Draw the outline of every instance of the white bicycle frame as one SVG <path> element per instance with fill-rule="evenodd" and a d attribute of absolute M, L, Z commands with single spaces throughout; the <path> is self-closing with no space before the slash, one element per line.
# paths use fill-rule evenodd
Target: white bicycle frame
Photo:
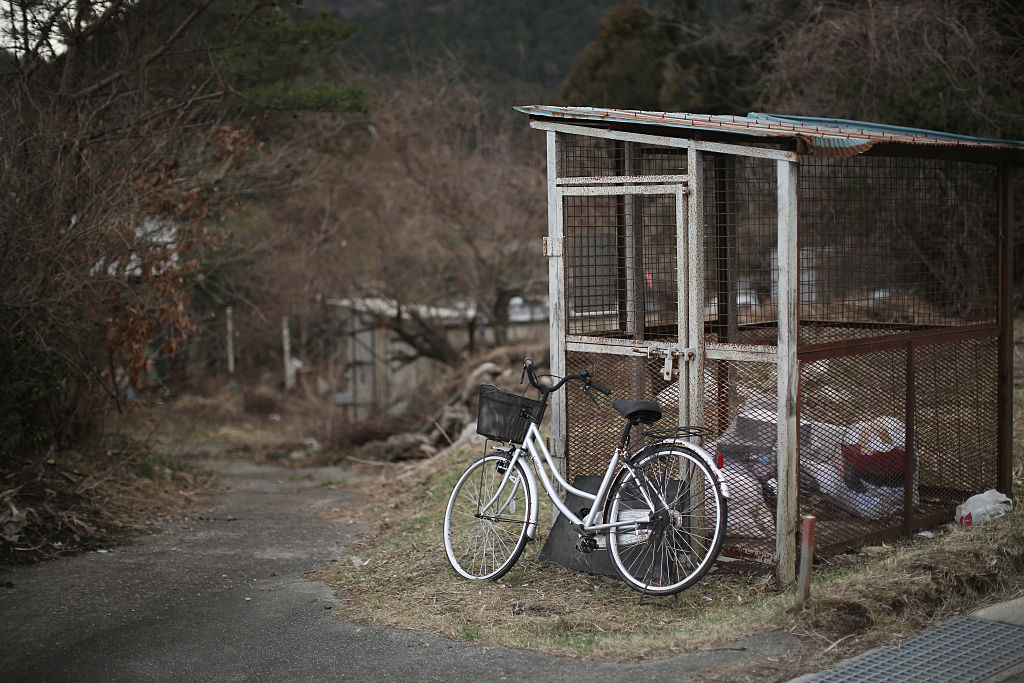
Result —
<path fill-rule="evenodd" d="M 587 534 L 596 534 L 615 528 L 636 531 L 640 524 L 650 523 L 650 516 L 611 523 L 599 523 L 603 514 L 604 506 L 617 466 L 622 459 L 622 447 L 616 447 L 596 494 L 578 489 L 569 484 L 559 472 L 536 424 L 531 422 L 521 447 L 497 446 L 496 450 L 511 454 L 509 464 L 494 496 L 482 509 L 490 509 L 497 501 L 522 455 L 528 450 L 530 459 L 524 469 L 531 498 L 530 521 L 527 531 L 528 538 L 533 539 L 537 529 L 539 513 L 539 501 L 537 480 L 534 471 L 539 475 L 546 494 L 558 510 L 571 522 Z M 581 518 L 565 505 L 555 491 L 553 483 L 547 472 L 549 468 L 559 485 L 569 492 L 593 503 L 585 517 Z M 721 484 L 723 496 L 729 498 L 729 493 L 711 457 L 700 447 L 682 439 L 673 439 L 665 442 L 682 446 L 691 450 L 704 460 Z M 660 500 L 657 504 L 649 498 L 643 486 L 639 488 L 647 503 L 651 508 L 666 507 L 666 501 Z M 627 462 L 623 464 L 632 471 L 632 466 Z"/>

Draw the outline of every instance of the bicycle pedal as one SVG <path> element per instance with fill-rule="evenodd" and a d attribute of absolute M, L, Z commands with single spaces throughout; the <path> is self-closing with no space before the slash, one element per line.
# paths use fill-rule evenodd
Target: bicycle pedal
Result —
<path fill-rule="evenodd" d="M 594 536 L 581 536 L 576 544 L 576 548 L 579 552 L 590 553 L 598 548 L 598 542 Z"/>

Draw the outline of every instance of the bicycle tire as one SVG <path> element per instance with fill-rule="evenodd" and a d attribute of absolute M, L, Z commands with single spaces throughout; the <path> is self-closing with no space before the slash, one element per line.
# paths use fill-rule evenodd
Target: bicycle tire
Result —
<path fill-rule="evenodd" d="M 692 586 L 709 571 L 720 550 L 726 530 L 727 500 L 723 495 L 719 481 L 703 458 L 691 449 L 676 444 L 661 444 L 640 455 L 634 463 L 635 476 L 625 466 L 617 475 L 606 510 L 606 520 L 610 523 L 628 518 L 645 519 L 650 515 L 650 521 L 640 523 L 634 531 L 611 529 L 608 533 L 608 552 L 619 576 L 632 588 L 650 595 L 671 595 Z M 650 490 L 656 492 L 655 501 L 664 500 L 668 505 L 657 504 L 653 510 L 640 491 L 639 479 L 646 481 Z"/>
<path fill-rule="evenodd" d="M 447 559 L 455 571 L 464 578 L 476 580 L 496 580 L 505 574 L 517 561 L 526 544 L 532 502 L 523 462 L 518 461 L 498 499 L 498 510 L 481 511 L 481 506 L 486 505 L 494 496 L 501 484 L 510 459 L 503 455 L 486 455 L 469 466 L 459 478 L 449 498 L 444 519 L 444 536 Z"/>

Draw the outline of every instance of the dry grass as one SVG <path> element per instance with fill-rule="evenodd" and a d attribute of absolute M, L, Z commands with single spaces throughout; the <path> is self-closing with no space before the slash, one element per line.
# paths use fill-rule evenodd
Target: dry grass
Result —
<path fill-rule="evenodd" d="M 926 628 L 994 602 L 1024 595 L 1024 513 L 1015 511 L 1004 518 L 967 530 L 959 530 L 928 541 L 908 542 L 892 551 L 885 559 L 865 564 L 818 582 L 814 590 L 814 597 L 787 627 L 791 632 L 812 637 L 819 646 L 826 647 L 842 639 L 850 639 L 839 653 L 846 654 L 908 637 Z M 838 657 L 823 657 L 822 666 Z"/>
<path fill-rule="evenodd" d="M 1001 521 L 968 531 L 944 532 L 932 540 L 905 541 L 830 560 L 817 566 L 812 598 L 802 610 L 795 611 L 792 591 L 779 591 L 767 574 L 716 571 L 695 587 L 671 598 L 642 598 L 616 579 L 589 575 L 536 561 L 544 536 L 529 546 L 515 567 L 498 582 L 471 582 L 457 578 L 445 559 L 440 526 L 445 502 L 455 479 L 474 454 L 463 450 L 437 463 L 434 472 L 402 478 L 397 468 L 382 479 L 375 500 L 383 501 L 366 509 L 367 520 L 377 519 L 376 528 L 353 551 L 354 555 L 322 568 L 317 577 L 333 586 L 343 603 L 337 616 L 351 622 L 425 631 L 452 638 L 597 659 L 638 660 L 715 647 L 751 634 L 782 629 L 808 638 L 812 655 L 774 665 L 782 677 L 808 666 L 826 665 L 840 656 L 906 636 L 985 602 L 1024 592 L 1024 516 L 1015 513 Z"/>
<path fill-rule="evenodd" d="M 210 455 L 221 457 L 239 457 L 255 461 L 286 460 L 292 453 L 310 451 L 309 439 L 321 433 L 326 411 L 321 405 L 301 397 L 258 392 L 254 401 L 253 393 L 225 384 L 203 394 L 184 394 L 165 404 L 150 405 L 132 414 L 117 417 L 107 425 L 108 431 L 132 434 L 136 439 L 152 445 L 154 449 L 187 457 Z"/>
<path fill-rule="evenodd" d="M 463 450 L 436 464 L 435 473 L 397 479 L 393 471 L 383 479 L 376 500 L 391 500 L 366 509 L 369 517 L 379 519 L 378 527 L 353 550 L 354 555 L 322 568 L 317 577 L 332 585 L 344 603 L 337 614 L 347 621 L 426 631 L 453 638 L 505 645 L 562 654 L 615 659 L 640 659 L 671 654 L 711 645 L 720 639 L 719 623 L 731 634 L 743 631 L 751 609 L 781 611 L 777 605 L 752 605 L 757 598 L 772 593 L 770 578 L 762 574 L 722 573 L 673 598 L 643 599 L 616 579 L 580 573 L 536 561 L 545 533 L 529 546 L 517 565 L 499 582 L 471 582 L 456 578 L 444 555 L 441 526 L 445 501 L 457 477 L 476 452 Z"/>

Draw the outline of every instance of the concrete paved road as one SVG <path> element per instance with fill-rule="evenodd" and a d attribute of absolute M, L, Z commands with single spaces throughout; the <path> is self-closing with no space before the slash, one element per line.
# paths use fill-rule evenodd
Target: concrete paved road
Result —
<path fill-rule="evenodd" d="M 344 492 L 311 487 L 309 483 L 342 476 L 343 471 L 305 470 L 313 479 L 296 478 L 292 470 L 240 462 L 209 462 L 230 486 L 211 509 L 194 512 L 189 519 L 105 553 L 92 552 L 58 561 L 0 570 L 0 679 L 7 681 L 249 681 L 355 680 L 362 681 L 492 681 L 516 679 L 580 681 L 685 680 L 691 673 L 794 650 L 799 641 L 784 634 L 768 634 L 736 643 L 725 649 L 640 664 L 620 665 L 562 658 L 524 651 L 462 643 L 411 632 L 362 627 L 332 620 L 333 595 L 325 585 L 305 579 L 304 574 L 328 560 L 343 556 L 358 527 L 331 523 L 314 515 L 318 509 L 359 504 Z"/>

